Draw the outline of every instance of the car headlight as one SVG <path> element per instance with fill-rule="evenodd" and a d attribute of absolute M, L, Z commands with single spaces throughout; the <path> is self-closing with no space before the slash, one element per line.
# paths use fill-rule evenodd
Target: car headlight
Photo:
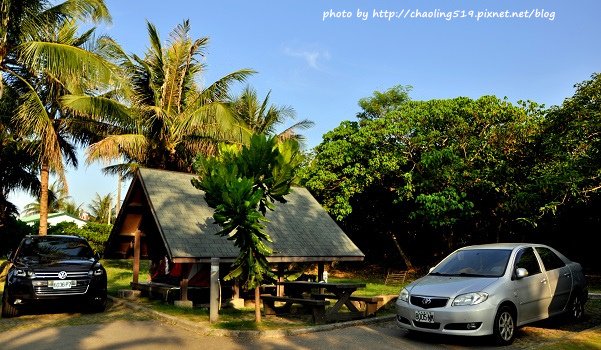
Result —
<path fill-rule="evenodd" d="M 456 297 L 453 301 L 452 306 L 456 306 L 477 305 L 483 302 L 488 299 L 488 294 L 483 292 L 478 292 L 474 293 L 469 293 L 460 295 Z"/>
<path fill-rule="evenodd" d="M 36 272 L 23 269 L 16 269 L 15 272 L 15 276 L 20 277 L 36 278 L 35 277 L 35 273 Z"/>
<path fill-rule="evenodd" d="M 93 275 L 95 276 L 99 276 L 103 275 L 103 270 L 100 268 L 96 268 L 98 269 L 91 270 L 87 273 L 91 276 Z"/>
<path fill-rule="evenodd" d="M 407 289 L 405 288 L 403 288 L 400 293 L 399 298 L 401 300 L 405 302 L 408 302 L 409 298 L 409 293 Z"/>

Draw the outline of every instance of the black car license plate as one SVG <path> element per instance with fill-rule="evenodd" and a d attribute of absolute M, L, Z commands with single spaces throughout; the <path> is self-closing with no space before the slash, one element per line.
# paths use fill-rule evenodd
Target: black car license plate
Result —
<path fill-rule="evenodd" d="M 434 316 L 433 312 L 427 311 L 415 311 L 414 320 L 420 322 L 430 323 L 434 323 Z"/>

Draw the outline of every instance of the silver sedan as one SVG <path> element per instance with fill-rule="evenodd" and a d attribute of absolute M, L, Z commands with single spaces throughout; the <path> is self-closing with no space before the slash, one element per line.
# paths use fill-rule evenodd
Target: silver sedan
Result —
<path fill-rule="evenodd" d="M 581 265 L 571 261 L 553 248 L 541 244 L 501 243 L 465 247 L 455 251 L 430 270 L 429 274 L 413 282 L 402 289 L 396 303 L 397 311 L 397 323 L 400 327 L 417 331 L 445 334 L 477 336 L 493 335 L 497 344 L 504 345 L 513 342 L 516 327 L 566 312 L 577 321 L 582 318 L 588 293 Z"/>

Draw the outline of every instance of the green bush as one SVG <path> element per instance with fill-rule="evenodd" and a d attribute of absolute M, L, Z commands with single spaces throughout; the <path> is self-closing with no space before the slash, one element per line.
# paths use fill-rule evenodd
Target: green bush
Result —
<path fill-rule="evenodd" d="M 113 226 L 109 224 L 105 224 L 89 222 L 84 227 L 80 228 L 76 226 L 70 226 L 63 230 L 63 234 L 74 235 L 79 236 L 86 239 L 94 250 L 98 253 L 102 255 L 104 251 L 105 244 L 109 236 Z"/>

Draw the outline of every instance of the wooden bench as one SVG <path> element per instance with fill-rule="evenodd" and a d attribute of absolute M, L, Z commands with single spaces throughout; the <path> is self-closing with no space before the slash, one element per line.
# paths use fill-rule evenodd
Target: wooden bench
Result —
<path fill-rule="evenodd" d="M 349 298 L 356 306 L 356 307 L 364 312 L 364 317 L 370 316 L 374 316 L 379 308 L 383 305 L 384 299 L 383 297 L 377 296 L 372 297 L 366 296 L 352 296 L 352 294 Z M 315 293 L 311 294 L 312 298 L 319 300 L 330 299 L 337 299 L 336 295 L 332 294 L 322 294 Z"/>
<path fill-rule="evenodd" d="M 294 304 L 300 304 L 311 310 L 314 323 L 321 323 L 325 322 L 325 306 L 329 304 L 329 302 L 325 300 L 287 297 L 288 296 L 276 296 L 269 294 L 264 294 L 260 296 L 262 297 L 265 315 L 272 315 L 284 313 L 290 313 L 291 307 Z M 283 306 L 275 307 L 275 301 L 285 303 Z"/>
<path fill-rule="evenodd" d="M 153 282 L 137 283 L 131 282 L 130 284 L 132 289 L 139 290 L 147 295 L 152 298 L 153 297 L 161 296 L 161 300 L 162 299 L 167 302 L 169 301 L 169 297 L 172 296 L 173 298 L 173 293 L 181 291 L 179 286 L 162 283 Z"/>
<path fill-rule="evenodd" d="M 405 271 L 395 271 L 397 272 L 390 271 L 388 272 L 384 283 L 385 285 L 394 284 L 401 284 L 405 282 L 408 273 L 405 269 Z"/>
<path fill-rule="evenodd" d="M 169 302 L 180 298 L 180 294 L 181 290 L 180 286 L 173 285 L 164 283 L 154 282 L 140 282 L 136 283 L 132 282 L 130 283 L 132 290 L 138 290 L 145 294 L 151 298 L 155 298 L 159 297 L 166 302 Z M 208 290 L 208 287 L 204 287 L 188 286 L 187 288 L 188 292 L 195 291 L 199 291 Z"/>

